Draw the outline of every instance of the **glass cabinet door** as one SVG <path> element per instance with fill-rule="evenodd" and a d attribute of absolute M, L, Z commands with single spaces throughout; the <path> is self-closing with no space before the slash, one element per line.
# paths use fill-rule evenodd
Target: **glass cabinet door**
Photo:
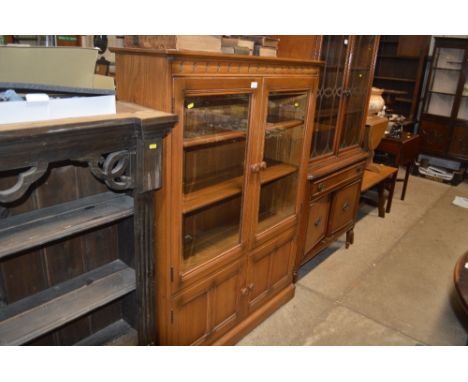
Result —
<path fill-rule="evenodd" d="M 343 89 L 344 72 L 349 42 L 349 36 L 323 36 L 322 53 L 321 59 L 327 63 L 321 73 L 319 86 L 316 103 L 315 126 L 313 132 L 311 154 L 311 158 L 313 158 L 332 153 L 334 150 L 334 143 L 338 120 L 339 107 Z"/>
<path fill-rule="evenodd" d="M 457 115 L 457 119 L 462 120 L 466 122 L 468 122 L 468 62 L 465 63 L 465 68 L 463 72 L 464 80 L 461 97 L 460 103 Z"/>
<path fill-rule="evenodd" d="M 427 99 L 424 112 L 428 114 L 436 115 L 450 118 L 456 97 L 457 88 L 461 72 L 464 55 L 464 49 L 436 47 L 433 57 L 432 69 L 428 87 Z"/>
<path fill-rule="evenodd" d="M 182 182 L 183 194 L 182 227 L 182 270 L 185 271 L 206 261 L 234 247 L 240 243 L 241 218 L 244 188 L 244 168 L 246 155 L 251 94 L 224 94 L 222 95 L 201 95 L 185 96 L 183 107 L 183 167 Z"/>
<path fill-rule="evenodd" d="M 339 146 L 341 149 L 359 144 L 361 128 L 364 119 L 367 113 L 368 92 L 374 48 L 375 36 L 366 36 L 362 35 L 355 37 L 352 49 L 352 55 L 348 82 L 347 88 L 343 90 L 343 96 L 346 97 L 346 104 Z"/>
<path fill-rule="evenodd" d="M 304 140 L 305 120 L 308 107 L 309 95 L 308 91 L 269 92 L 263 151 L 263 160 L 259 163 L 253 165 L 252 172 L 260 172 L 260 196 L 258 216 L 257 233 L 261 232 L 290 216 L 295 214 L 298 176 Z"/>

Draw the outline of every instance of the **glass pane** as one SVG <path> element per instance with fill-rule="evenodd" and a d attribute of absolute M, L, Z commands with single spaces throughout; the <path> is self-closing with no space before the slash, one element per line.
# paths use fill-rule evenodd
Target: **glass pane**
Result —
<path fill-rule="evenodd" d="M 433 57 L 433 65 L 428 87 L 429 91 L 425 107 L 425 113 L 447 117 L 451 116 L 461 70 L 464 53 L 464 49 L 444 48 L 436 48 Z"/>
<path fill-rule="evenodd" d="M 464 54 L 464 49 L 446 48 L 437 48 L 435 53 L 434 62 L 434 68 L 440 68 L 460 70 L 463 62 Z"/>
<path fill-rule="evenodd" d="M 183 269 L 188 269 L 212 258 L 231 248 L 240 242 L 240 220 L 242 207 L 243 181 L 250 99 L 250 95 L 240 94 L 232 95 L 217 95 L 186 97 L 184 104 L 184 142 L 183 185 L 184 200 L 183 207 L 183 235 L 182 239 Z"/>
<path fill-rule="evenodd" d="M 461 97 L 461 101 L 460 104 L 457 118 L 463 120 L 468 120 L 468 95 Z"/>
<path fill-rule="evenodd" d="M 304 130 L 304 121 L 307 109 L 308 94 L 299 93 L 271 93 L 269 96 L 267 122 L 265 133 L 264 153 L 260 176 L 261 187 L 260 198 L 260 203 L 257 232 L 260 232 L 276 224 L 295 213 L 298 169 L 301 162 L 301 153 L 303 148 Z"/>
<path fill-rule="evenodd" d="M 372 61 L 373 49 L 375 38 L 374 36 L 356 36 L 355 45 L 353 48 L 353 56 L 350 71 L 350 80 L 348 85 L 348 89 L 344 92 L 344 96 L 348 97 L 348 102 L 344 117 L 342 131 L 340 139 L 340 149 L 358 144 L 361 127 L 365 115 L 367 111 L 367 98 L 371 63 Z"/>
<path fill-rule="evenodd" d="M 316 106 L 315 123 L 312 140 L 311 157 L 317 157 L 332 152 L 335 137 L 337 120 L 342 89 L 342 85 L 348 40 L 348 36 L 324 36 L 323 41 L 322 58 L 326 63 L 320 77 L 320 84 L 317 96 Z"/>
<path fill-rule="evenodd" d="M 462 95 L 460 104 L 457 117 L 458 119 L 467 120 L 468 120 L 468 73 L 466 70 L 465 72 L 465 81 L 464 86 L 462 91 Z"/>
<path fill-rule="evenodd" d="M 428 100 L 426 106 L 425 113 L 436 115 L 444 116 L 446 117 L 450 117 L 452 111 L 452 107 L 456 96 L 445 94 L 429 92 L 428 95 Z"/>

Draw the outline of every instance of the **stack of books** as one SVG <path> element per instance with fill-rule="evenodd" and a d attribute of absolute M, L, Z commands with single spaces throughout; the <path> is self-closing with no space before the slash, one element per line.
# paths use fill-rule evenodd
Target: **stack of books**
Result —
<path fill-rule="evenodd" d="M 252 35 L 234 36 L 222 36 L 221 49 L 223 53 L 230 54 L 238 54 L 251 55 L 275 57 L 277 56 L 277 52 L 279 39 L 266 36 Z"/>

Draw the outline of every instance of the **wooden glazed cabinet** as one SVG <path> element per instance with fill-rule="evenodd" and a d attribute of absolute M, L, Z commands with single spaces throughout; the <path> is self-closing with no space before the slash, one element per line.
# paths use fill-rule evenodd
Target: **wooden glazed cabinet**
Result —
<path fill-rule="evenodd" d="M 175 123 L 176 116 L 118 102 L 116 115 L 0 125 L 0 345 L 52 345 L 153 344 L 155 336 L 154 284 L 148 276 L 154 273 L 153 248 L 153 191 L 161 187 L 161 158 L 162 140 Z"/>
<path fill-rule="evenodd" d="M 177 114 L 179 121 L 167 140 L 164 149 L 163 181 L 168 185 L 156 197 L 157 218 L 155 225 L 157 232 L 156 251 L 157 271 L 156 275 L 159 343 L 163 345 L 188 345 L 233 344 L 295 294 L 292 278 L 298 244 L 298 230 L 306 186 L 308 156 L 311 139 L 319 71 L 317 62 L 286 59 L 132 49 L 115 49 L 117 94 L 119 99 L 136 102 Z"/>
<path fill-rule="evenodd" d="M 297 269 L 346 232 L 346 247 L 353 243 L 355 218 L 359 202 L 360 188 L 368 154 L 363 147 L 365 128 L 365 124 L 379 38 L 375 36 L 322 36 L 320 56 L 325 62 L 320 78 L 320 84 L 316 104 L 315 122 L 308 168 L 308 191 L 305 196 L 304 203 L 305 212 L 299 230 L 302 234 L 296 264 Z"/>
<path fill-rule="evenodd" d="M 448 158 L 462 162 L 466 168 L 468 161 L 468 38 L 435 38 L 435 42 L 428 82 L 425 93 L 424 105 L 419 132 L 422 138 L 421 152 L 431 155 Z"/>

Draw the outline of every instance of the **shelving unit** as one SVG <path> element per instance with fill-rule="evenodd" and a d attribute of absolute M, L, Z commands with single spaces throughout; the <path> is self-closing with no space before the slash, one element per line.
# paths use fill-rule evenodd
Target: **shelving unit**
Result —
<path fill-rule="evenodd" d="M 422 139 L 421 153 L 435 157 L 442 157 L 459 163 L 455 166 L 466 167 L 468 160 L 468 104 L 465 91 L 468 87 L 468 40 L 464 38 L 452 38 L 436 37 L 430 70 L 428 78 L 421 121 L 420 132 Z M 434 162 L 444 163 L 443 161 L 435 159 Z M 450 162 L 446 162 L 448 167 Z"/>
<path fill-rule="evenodd" d="M 430 36 L 381 36 L 377 57 L 373 86 L 379 88 L 383 88 L 388 112 L 402 115 L 416 124 L 416 119 L 418 104 L 424 73 L 424 69 L 425 61 L 429 46 Z"/>
<path fill-rule="evenodd" d="M 369 101 L 370 90 L 374 74 L 376 55 L 379 42 L 379 36 L 367 36 L 331 35 L 322 37 L 321 57 L 324 62 L 316 104 L 316 114 L 308 170 L 308 191 L 303 201 L 304 214 L 300 226 L 301 237 L 296 262 L 296 269 L 302 266 L 330 245 L 346 232 L 346 247 L 353 242 L 353 231 L 358 204 L 359 187 L 366 159 L 368 155 L 363 146 L 365 123 Z M 396 45 L 396 41 L 383 41 L 386 53 Z M 394 77 L 392 73 L 382 73 L 381 82 L 388 82 Z M 336 68 L 330 72 L 330 68 Z M 398 93 L 402 96 L 406 93 Z"/>
<path fill-rule="evenodd" d="M 103 344 L 124 345 L 149 344 L 155 342 L 154 289 L 147 275 L 153 268 L 153 252 L 149 250 L 152 240 L 152 192 L 160 187 L 160 149 L 163 138 L 175 123 L 175 116 L 125 103 L 118 103 L 118 115 L 96 118 L 90 117 L 8 125 L 0 125 L 0 271 L 0 345 L 98 345 Z"/>
<path fill-rule="evenodd" d="M 119 99 L 135 99 L 157 108 L 172 108 L 179 118 L 166 151 L 167 169 L 164 176 L 170 187 L 162 192 L 156 202 L 163 210 L 160 222 L 169 222 L 169 227 L 156 225 L 158 238 L 157 253 L 158 322 L 161 345 L 188 345 L 233 344 L 244 334 L 293 296 L 292 272 L 296 247 L 297 228 L 306 181 L 307 148 L 310 144 L 313 124 L 313 106 L 317 87 L 319 68 L 316 62 L 251 56 L 222 55 L 123 48 L 115 50 Z M 168 83 L 173 85 L 161 92 L 160 85 Z"/>

